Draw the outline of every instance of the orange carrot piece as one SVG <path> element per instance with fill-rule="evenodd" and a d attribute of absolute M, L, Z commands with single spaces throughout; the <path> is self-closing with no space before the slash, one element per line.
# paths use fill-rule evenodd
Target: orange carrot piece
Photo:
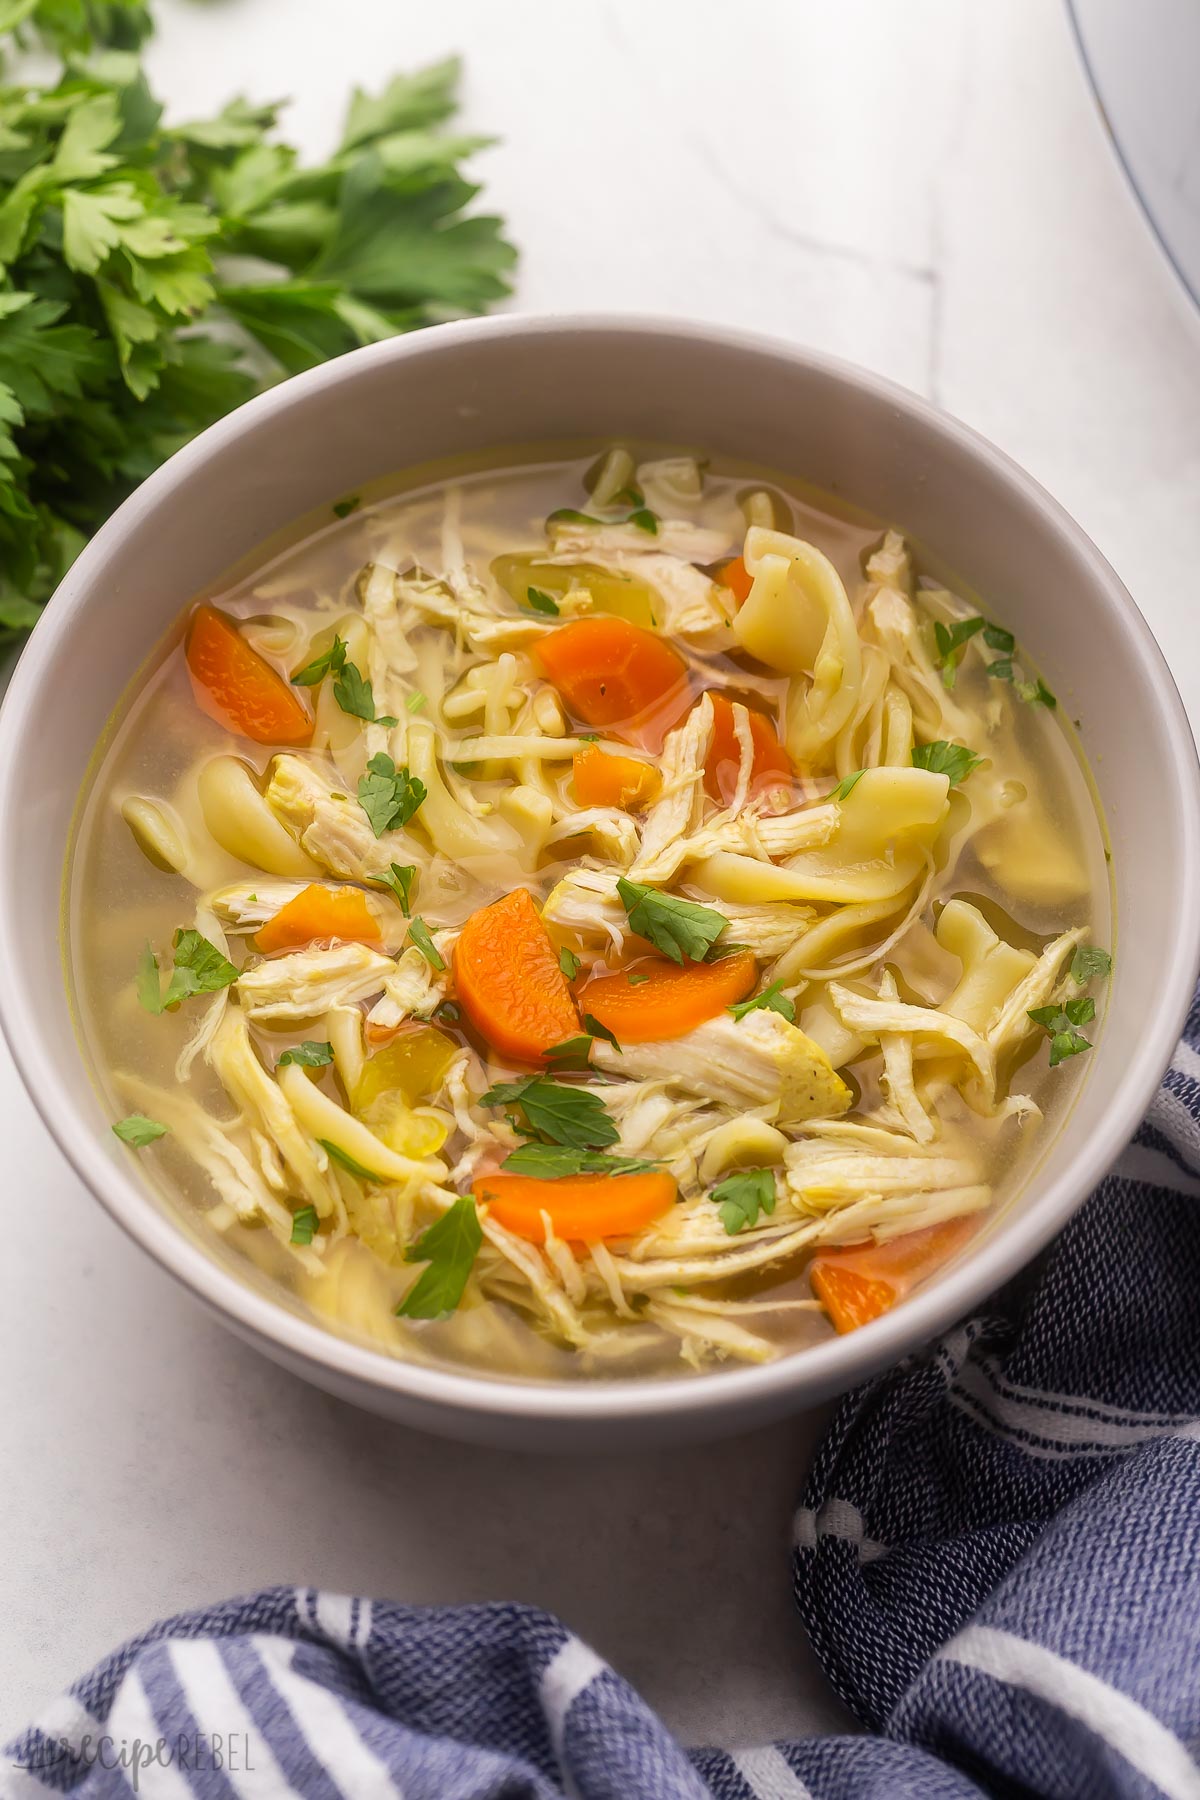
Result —
<path fill-rule="evenodd" d="M 193 616 L 186 643 L 186 659 L 196 701 L 203 711 L 233 732 L 258 742 L 290 746 L 307 745 L 312 736 L 314 722 L 290 685 L 242 636 L 233 620 L 209 605 L 200 605 Z"/>
<path fill-rule="evenodd" d="M 743 951 L 711 963 L 686 962 L 680 966 L 660 957 L 643 958 L 622 971 L 589 980 L 578 994 L 580 1007 L 612 1031 L 620 1043 L 661 1041 L 680 1037 L 750 994 L 758 977 L 754 955 Z M 630 983 L 630 975 L 644 978 Z"/>
<path fill-rule="evenodd" d="M 610 1237 L 626 1237 L 638 1233 L 669 1209 L 676 1199 L 676 1180 L 666 1173 L 654 1172 L 616 1176 L 600 1174 L 562 1177 L 544 1180 L 499 1172 L 477 1178 L 472 1184 L 476 1201 L 487 1203 L 491 1216 L 512 1233 L 539 1243 L 546 1239 L 542 1213 L 549 1214 L 555 1236 L 569 1242 L 591 1242 Z"/>
<path fill-rule="evenodd" d="M 737 556 L 724 564 L 720 572 L 721 583 L 732 591 L 739 606 L 748 598 L 753 585 L 753 577 L 749 574 L 742 556 Z"/>
<path fill-rule="evenodd" d="M 980 1222 L 975 1215 L 946 1222 L 884 1242 L 819 1252 L 810 1266 L 811 1284 L 839 1333 L 849 1332 L 889 1311 L 919 1283 L 950 1258 L 968 1241 Z"/>
<path fill-rule="evenodd" d="M 470 1022 L 497 1052 L 521 1063 L 540 1063 L 546 1051 L 581 1033 L 580 1017 L 547 931 L 527 890 L 518 889 L 468 917 L 454 949 L 454 975 L 459 998 Z"/>
<path fill-rule="evenodd" d="M 571 712 L 589 725 L 608 727 L 619 735 L 656 749 L 688 697 L 687 668 L 678 652 L 659 635 L 619 617 L 595 615 L 572 622 L 541 638 L 532 649 L 535 662 L 557 689 Z"/>
<path fill-rule="evenodd" d="M 741 758 L 741 747 L 736 734 L 732 701 L 722 694 L 710 691 L 714 714 L 714 728 L 705 767 L 704 784 L 708 796 L 724 805 L 730 804 L 736 792 Z M 771 788 L 789 784 L 793 773 L 790 757 L 776 734 L 775 726 L 765 713 L 749 706 L 748 711 L 753 751 L 749 795 L 753 796 Z"/>
<path fill-rule="evenodd" d="M 650 764 L 631 758 L 602 751 L 593 743 L 574 755 L 572 763 L 572 791 L 580 807 L 611 807 L 631 811 L 640 809 L 656 798 L 661 786 L 660 777 Z"/>
<path fill-rule="evenodd" d="M 381 940 L 382 932 L 362 893 L 356 889 L 331 890 L 317 884 L 309 884 L 259 929 L 254 941 L 256 948 L 263 954 L 298 947 L 317 940 L 375 942 Z"/>

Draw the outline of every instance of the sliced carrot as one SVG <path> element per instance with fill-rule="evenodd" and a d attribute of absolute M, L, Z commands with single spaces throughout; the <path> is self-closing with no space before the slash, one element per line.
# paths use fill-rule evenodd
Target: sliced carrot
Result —
<path fill-rule="evenodd" d="M 641 959 L 620 972 L 589 980 L 578 994 L 580 1007 L 612 1031 L 620 1043 L 661 1041 L 680 1037 L 751 993 L 757 977 L 755 957 L 747 951 L 712 962 L 676 964 L 658 956 Z"/>
<path fill-rule="evenodd" d="M 705 767 L 704 785 L 709 797 L 725 805 L 730 804 L 736 792 L 741 760 L 741 747 L 736 734 L 733 703 L 723 694 L 710 692 L 714 713 L 714 729 Z M 753 749 L 753 757 L 749 788 L 750 796 L 789 783 L 793 773 L 791 760 L 768 716 L 755 708 L 747 708 Z"/>
<path fill-rule="evenodd" d="M 720 572 L 721 583 L 732 591 L 739 606 L 748 598 L 753 584 L 753 578 L 749 573 L 742 557 L 738 556 L 725 563 Z"/>
<path fill-rule="evenodd" d="M 308 745 L 313 733 L 313 720 L 289 684 L 241 635 L 232 619 L 209 605 L 200 605 L 193 616 L 186 643 L 186 659 L 197 703 L 207 714 L 232 731 L 257 742 L 291 746 Z"/>
<path fill-rule="evenodd" d="M 891 1240 L 818 1253 L 809 1268 L 812 1288 L 827 1310 L 839 1334 L 851 1331 L 888 1311 L 967 1242 L 979 1224 L 977 1215 L 944 1222 Z"/>
<path fill-rule="evenodd" d="M 382 932 L 362 893 L 356 889 L 331 890 L 311 883 L 285 905 L 260 929 L 255 938 L 256 949 L 264 953 L 299 947 L 316 940 L 332 940 L 374 942 L 380 940 Z"/>
<path fill-rule="evenodd" d="M 622 618 L 598 615 L 574 621 L 541 638 L 533 648 L 534 659 L 559 692 L 571 712 L 587 724 L 605 727 L 632 741 L 658 748 L 667 729 L 675 722 L 688 695 L 687 668 L 679 653 L 661 637 Z"/>
<path fill-rule="evenodd" d="M 639 1233 L 673 1205 L 677 1191 L 675 1179 L 666 1173 L 649 1172 L 617 1176 L 598 1174 L 542 1179 L 499 1173 L 478 1177 L 472 1185 L 476 1201 L 487 1203 L 491 1216 L 512 1233 L 539 1243 L 546 1239 L 542 1213 L 549 1215 L 555 1236 L 570 1242 L 591 1242 L 610 1237 L 625 1237 Z"/>
<path fill-rule="evenodd" d="M 593 743 L 574 755 L 572 763 L 572 788 L 575 799 L 583 807 L 611 807 L 632 811 L 648 805 L 657 795 L 661 786 L 660 777 L 650 764 L 631 758 L 602 751 Z"/>
<path fill-rule="evenodd" d="M 496 1051 L 519 1062 L 540 1062 L 547 1050 L 581 1033 L 581 1019 L 545 927 L 527 890 L 519 889 L 468 917 L 454 949 L 454 973 L 459 998 L 470 1022 Z"/>

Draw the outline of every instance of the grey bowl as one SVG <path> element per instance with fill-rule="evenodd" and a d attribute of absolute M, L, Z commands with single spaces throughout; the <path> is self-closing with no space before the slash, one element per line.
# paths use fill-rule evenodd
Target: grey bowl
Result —
<path fill-rule="evenodd" d="M 1200 962 L 1200 780 L 1188 722 L 1164 661 L 1129 595 L 1087 537 L 1029 477 L 973 432 L 878 378 L 822 356 L 746 334 L 658 319 L 518 316 L 447 326 L 368 348 L 285 383 L 212 428 L 147 481 L 100 532 L 62 584 L 15 672 L 0 722 L 0 1021 L 36 1106 L 80 1176 L 127 1232 L 238 1334 L 316 1384 L 375 1411 L 451 1437 L 547 1449 L 655 1445 L 743 1430 L 838 1393 L 931 1339 L 1022 1266 L 1062 1225 L 1128 1145 L 1173 1052 Z M 454 453 L 539 440 L 612 435 L 691 443 L 792 473 L 910 531 L 995 608 L 1081 723 L 1111 835 L 1119 938 L 1108 1015 L 1079 1098 L 1024 1190 L 956 1264 L 890 1315 L 853 1334 L 768 1365 L 675 1380 L 547 1385 L 494 1379 L 407 1364 L 334 1335 L 240 1277 L 138 1175 L 112 1136 L 73 1027 L 64 980 L 60 896 L 71 819 L 92 751 L 131 675 L 195 591 L 296 516 L 392 471 Z"/>

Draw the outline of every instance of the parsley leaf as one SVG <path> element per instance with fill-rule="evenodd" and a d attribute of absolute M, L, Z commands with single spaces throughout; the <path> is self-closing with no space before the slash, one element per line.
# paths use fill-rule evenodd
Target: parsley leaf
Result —
<path fill-rule="evenodd" d="M 291 684 L 310 687 L 316 685 L 330 672 L 340 672 L 345 665 L 348 647 L 344 640 L 335 635 L 332 645 L 326 650 L 292 675 Z"/>
<path fill-rule="evenodd" d="M 525 1175 L 540 1179 L 551 1179 L 579 1174 L 596 1174 L 619 1175 L 645 1172 L 657 1168 L 659 1164 L 642 1159 L 610 1156 L 599 1152 L 554 1144 L 530 1143 L 519 1146 L 507 1156 L 501 1166 L 504 1172 Z"/>
<path fill-rule="evenodd" d="M 1081 1035 L 1075 1028 L 1092 1020 L 1095 1016 L 1095 1001 L 1089 996 L 1079 996 L 1060 1005 L 1050 1005 L 1028 1010 L 1028 1016 L 1045 1030 L 1051 1039 L 1049 1063 L 1052 1068 L 1068 1058 L 1092 1048 L 1090 1041 Z"/>
<path fill-rule="evenodd" d="M 560 947 L 558 954 L 558 963 L 560 970 L 568 981 L 573 981 L 577 976 L 582 965 L 579 957 L 568 948 Z"/>
<path fill-rule="evenodd" d="M 310 1204 L 297 1210 L 293 1215 L 292 1227 L 290 1235 L 290 1243 L 298 1245 L 310 1245 L 317 1232 L 319 1223 L 315 1207 Z"/>
<path fill-rule="evenodd" d="M 332 1160 L 358 1179 L 378 1185 L 386 1184 L 386 1177 L 360 1163 L 333 1141 L 319 1138 L 318 1142 Z"/>
<path fill-rule="evenodd" d="M 1075 950 L 1070 969 L 1071 976 L 1078 985 L 1085 986 L 1094 978 L 1107 978 L 1111 972 L 1112 960 L 1109 953 L 1098 947 L 1091 945 L 1079 945 Z"/>
<path fill-rule="evenodd" d="M 547 516 L 546 523 L 547 527 L 553 524 L 560 523 L 595 525 L 603 524 L 601 520 L 576 509 L 564 507 L 556 509 Z"/>
<path fill-rule="evenodd" d="M 1004 629 L 988 623 L 984 628 L 984 642 L 990 648 L 1000 652 L 1005 655 L 1012 655 L 1015 650 L 1015 639 L 1012 633 Z"/>
<path fill-rule="evenodd" d="M 416 1319 L 434 1319 L 454 1312 L 461 1299 L 482 1241 L 482 1232 L 474 1200 L 468 1195 L 456 1200 L 442 1217 L 426 1230 L 405 1252 L 406 1262 L 423 1262 L 427 1265 L 414 1286 L 395 1310 L 398 1316 Z"/>
<path fill-rule="evenodd" d="M 581 1034 L 544 1051 L 544 1060 L 558 1071 L 585 1070 L 590 1067 L 590 1055 L 593 1039 L 590 1034 Z"/>
<path fill-rule="evenodd" d="M 795 1006 L 793 1001 L 783 993 L 783 981 L 776 980 L 760 993 L 745 1001 L 731 1005 L 727 1010 L 738 1020 L 755 1010 L 769 1010 L 779 1014 L 791 1024 L 795 1019 Z"/>
<path fill-rule="evenodd" d="M 329 1065 L 333 1060 L 333 1053 L 331 1043 L 327 1041 L 307 1040 L 284 1051 L 277 1061 L 276 1068 L 292 1065 L 315 1068 Z"/>
<path fill-rule="evenodd" d="M 394 894 L 405 918 L 410 917 L 411 895 L 412 885 L 417 873 L 416 865 L 399 865 L 393 862 L 388 872 L 376 874 L 375 879 Z"/>
<path fill-rule="evenodd" d="M 534 611 L 544 615 L 559 616 L 560 608 L 553 596 L 530 585 L 526 590 L 526 604 Z"/>
<path fill-rule="evenodd" d="M 976 616 L 947 625 L 941 621 L 935 621 L 934 629 L 937 652 L 936 662 L 943 670 L 943 683 L 947 689 L 953 688 L 960 654 L 969 640 L 986 627 L 986 621 L 982 617 Z"/>
<path fill-rule="evenodd" d="M 640 985 L 649 982 L 650 976 L 644 973 L 630 972 L 626 978 L 629 986 Z"/>
<path fill-rule="evenodd" d="M 984 760 L 962 745 L 944 740 L 937 740 L 927 744 L 915 746 L 911 754 L 912 766 L 947 775 L 951 787 L 959 784 Z"/>
<path fill-rule="evenodd" d="M 481 1096 L 481 1104 L 520 1107 L 531 1130 L 550 1143 L 581 1149 L 600 1149 L 619 1140 L 618 1129 L 609 1116 L 599 1095 L 584 1086 L 567 1085 L 542 1076 L 535 1076 L 524 1080 L 497 1084 Z"/>
<path fill-rule="evenodd" d="M 650 509 L 644 507 L 640 507 L 630 513 L 625 522 L 634 526 L 652 535 L 657 535 L 658 529 L 658 518 Z"/>
<path fill-rule="evenodd" d="M 426 960 L 435 971 L 443 971 L 446 967 L 445 961 L 434 943 L 428 927 L 421 917 L 413 916 L 409 925 L 408 938 L 422 953 Z"/>
<path fill-rule="evenodd" d="M 113 1125 L 112 1130 L 119 1139 L 133 1147 L 139 1149 L 168 1134 L 168 1127 L 143 1114 L 131 1114 Z"/>
<path fill-rule="evenodd" d="M 731 1236 L 757 1223 L 760 1212 L 773 1213 L 777 1197 L 774 1173 L 768 1168 L 733 1172 L 711 1190 L 711 1198 L 718 1205 L 725 1232 Z"/>
<path fill-rule="evenodd" d="M 172 972 L 165 992 L 162 988 L 158 961 L 150 945 L 146 945 L 139 960 L 136 982 L 138 1001 L 146 1011 L 158 1015 L 197 994 L 217 991 L 237 981 L 239 971 L 213 944 L 194 929 L 176 930 L 173 941 L 174 953 Z"/>
<path fill-rule="evenodd" d="M 582 1016 L 582 1021 L 587 1032 L 594 1039 L 600 1039 L 608 1043 L 619 1053 L 623 1053 L 622 1048 L 614 1033 L 593 1015 L 585 1012 Z"/>
<path fill-rule="evenodd" d="M 837 801 L 842 801 L 846 799 L 861 779 L 866 770 L 858 770 L 843 778 L 833 790 L 826 796 L 826 800 Z"/>
<path fill-rule="evenodd" d="M 729 923 L 723 915 L 713 909 L 664 893 L 621 876 L 617 883 L 617 892 L 626 910 L 631 929 L 677 964 L 682 964 L 685 956 L 694 961 L 701 961 Z"/>
<path fill-rule="evenodd" d="M 334 503 L 331 510 L 338 519 L 345 519 L 358 509 L 361 503 L 360 496 L 354 495 Z"/>
<path fill-rule="evenodd" d="M 404 826 L 415 815 L 428 794 L 424 783 L 412 775 L 406 766 L 398 770 L 392 758 L 381 751 L 368 761 L 366 774 L 359 780 L 357 790 L 359 801 L 370 822 L 375 837 L 379 839 L 385 832 Z"/>
<path fill-rule="evenodd" d="M 343 712 L 370 722 L 375 722 L 388 727 L 394 727 L 398 722 L 395 717 L 388 715 L 377 715 L 372 684 L 369 678 L 365 678 L 354 663 L 343 660 L 339 678 L 334 684 L 333 691 L 337 703 Z"/>

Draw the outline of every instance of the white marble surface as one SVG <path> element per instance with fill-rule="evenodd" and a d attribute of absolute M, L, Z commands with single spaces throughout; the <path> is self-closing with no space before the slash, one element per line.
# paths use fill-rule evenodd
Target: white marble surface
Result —
<path fill-rule="evenodd" d="M 439 7 L 358 0 L 164 0 L 152 71 L 177 116 L 213 107 L 239 86 L 260 99 L 295 94 L 290 126 L 314 151 L 329 144 L 348 85 L 459 47 L 467 55 L 467 122 L 505 139 L 479 165 L 523 252 L 519 305 L 669 310 L 766 328 L 860 360 L 931 396 L 1005 446 L 1067 504 L 1113 560 L 1158 634 L 1194 716 L 1200 715 L 1200 640 L 1193 619 L 1200 461 L 1200 325 L 1177 294 L 1109 156 L 1055 0 L 1013 0 L 987 9 L 956 0 L 744 0 L 600 0 L 584 9 L 542 0 L 447 0 Z M 576 1463 L 455 1448 L 383 1424 L 306 1389 L 221 1332 L 120 1237 L 64 1167 L 0 1052 L 3 1242 L 8 1273 L 0 1319 L 5 1421 L 0 1507 L 0 1734 L 113 1643 L 160 1613 L 266 1582 L 299 1580 L 429 1602 L 511 1596 L 553 1607 L 639 1685 L 687 1740 L 740 1742 L 840 1724 L 792 1613 L 787 1576 L 787 1519 L 818 1422 L 806 1421 L 686 1455 Z"/>

